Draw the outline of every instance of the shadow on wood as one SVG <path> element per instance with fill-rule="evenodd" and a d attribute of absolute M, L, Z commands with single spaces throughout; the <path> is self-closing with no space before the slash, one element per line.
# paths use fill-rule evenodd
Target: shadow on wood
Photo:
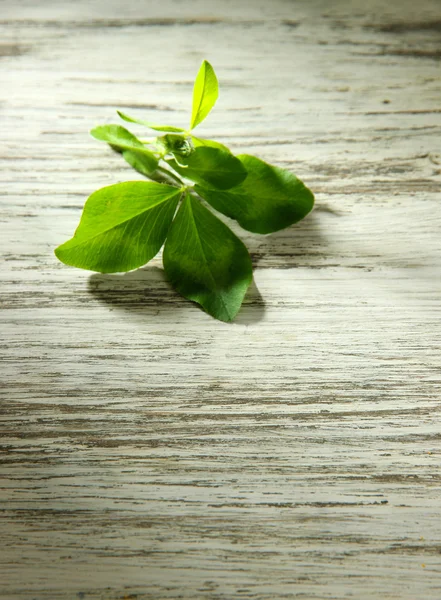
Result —
<path fill-rule="evenodd" d="M 177 313 L 190 308 L 191 304 L 177 293 L 169 284 L 163 270 L 155 266 L 147 266 L 136 270 L 120 274 L 93 274 L 89 280 L 89 291 L 102 302 L 142 317 L 154 318 L 164 314 L 168 320 L 171 313 Z M 322 210 L 318 204 L 307 219 L 289 228 L 265 236 L 250 234 L 239 228 L 236 223 L 228 221 L 232 229 L 243 239 L 251 254 L 254 269 L 258 266 L 266 268 L 268 262 L 272 267 L 272 262 L 277 259 L 278 268 L 293 268 L 306 265 L 310 267 L 319 266 L 323 263 L 328 243 L 320 225 L 319 212 L 334 212 L 326 207 Z M 265 312 L 265 303 L 253 279 L 241 309 L 234 321 L 235 324 L 246 325 L 261 322 Z"/>
<path fill-rule="evenodd" d="M 119 274 L 95 274 L 91 276 L 88 283 L 91 294 L 100 301 L 118 309 L 122 309 L 143 317 L 154 318 L 165 314 L 168 320 L 171 312 L 176 313 L 191 309 L 191 303 L 178 294 L 169 284 L 162 269 L 154 266 L 148 266 L 131 272 Z M 265 304 L 257 287 L 253 280 L 245 298 L 243 305 L 234 323 L 239 324 L 250 324 L 259 322 L 263 317 L 265 310 Z"/>

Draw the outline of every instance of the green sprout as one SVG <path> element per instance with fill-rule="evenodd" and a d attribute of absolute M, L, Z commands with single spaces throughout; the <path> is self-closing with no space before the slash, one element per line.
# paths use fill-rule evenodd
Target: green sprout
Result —
<path fill-rule="evenodd" d="M 163 264 L 167 279 L 182 296 L 201 305 L 206 312 L 221 321 L 231 321 L 237 315 L 252 279 L 252 263 L 246 246 L 216 214 L 220 213 L 236 221 L 243 229 L 259 234 L 268 234 L 287 227 L 303 219 L 313 209 L 314 197 L 311 191 L 292 173 L 247 154 L 234 156 L 224 144 L 194 136 L 192 131 L 208 116 L 218 97 L 218 81 L 212 66 L 204 60 L 195 80 L 191 120 L 189 130 L 138 120 L 118 111 L 119 116 L 125 121 L 141 125 L 164 134 L 151 140 L 141 140 L 120 125 L 106 125 L 93 128 L 92 136 L 109 144 L 137 171 L 153 181 L 131 181 L 108 186 L 93 193 L 86 201 L 79 225 L 73 237 L 54 250 L 58 259 L 68 265 L 103 273 L 125 272 L 144 266 L 163 248 Z"/>

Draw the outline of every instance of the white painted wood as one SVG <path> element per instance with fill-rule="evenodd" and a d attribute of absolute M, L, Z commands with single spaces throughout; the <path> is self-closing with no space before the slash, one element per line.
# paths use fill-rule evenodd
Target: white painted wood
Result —
<path fill-rule="evenodd" d="M 440 2 L 368 1 L 179 2 L 4 0 L 0 3 L 1 231 L 1 453 L 0 598 L 7 600 L 122 599 L 363 599 L 437 600 L 441 597 L 440 440 L 441 145 Z M 86 196 L 103 185 L 140 177 L 86 133 L 95 124 L 116 122 L 114 107 L 154 120 L 186 125 L 190 112 L 192 81 L 203 57 L 213 62 L 221 83 L 221 99 L 199 132 L 294 171 L 317 193 L 317 208 L 303 223 L 269 237 L 241 234 L 254 255 L 255 283 L 235 324 L 218 323 L 176 295 L 163 278 L 160 256 L 149 266 L 126 275 L 106 276 L 71 269 L 57 262 L 52 249 L 74 232 Z"/>

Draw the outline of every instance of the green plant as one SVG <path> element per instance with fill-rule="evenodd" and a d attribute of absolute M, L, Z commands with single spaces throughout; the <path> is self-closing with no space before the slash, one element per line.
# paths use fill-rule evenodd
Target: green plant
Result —
<path fill-rule="evenodd" d="M 236 316 L 252 278 L 251 260 L 245 245 L 211 209 L 237 221 L 243 229 L 260 234 L 267 234 L 289 226 L 305 217 L 313 207 L 314 197 L 311 191 L 291 173 L 247 154 L 234 156 L 224 144 L 193 136 L 193 129 L 202 122 L 212 109 L 218 97 L 218 82 L 212 66 L 204 60 L 194 83 L 192 115 L 189 130 L 138 120 L 118 111 L 119 116 L 125 121 L 139 124 L 164 134 L 151 140 L 141 140 L 120 125 L 106 125 L 97 127 L 90 132 L 94 138 L 106 142 L 140 173 L 153 181 L 133 181 L 112 185 L 96 191 L 86 201 L 79 225 L 73 237 L 54 250 L 58 259 L 68 265 L 105 273 L 130 271 L 144 265 L 156 255 L 164 244 L 163 263 L 166 275 L 176 290 L 186 298 L 198 303 L 212 316 L 223 321 L 230 321 Z"/>

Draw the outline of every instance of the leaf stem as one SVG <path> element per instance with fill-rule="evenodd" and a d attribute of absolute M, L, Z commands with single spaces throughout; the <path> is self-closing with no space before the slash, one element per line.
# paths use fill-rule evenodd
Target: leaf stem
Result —
<path fill-rule="evenodd" d="M 176 175 L 167 169 L 164 169 L 164 167 L 159 167 L 159 166 L 155 168 L 157 169 L 153 175 L 157 173 L 169 182 L 171 178 L 173 181 L 172 185 L 176 186 L 177 183 L 179 188 L 183 187 L 184 185 L 183 181 Z"/>

